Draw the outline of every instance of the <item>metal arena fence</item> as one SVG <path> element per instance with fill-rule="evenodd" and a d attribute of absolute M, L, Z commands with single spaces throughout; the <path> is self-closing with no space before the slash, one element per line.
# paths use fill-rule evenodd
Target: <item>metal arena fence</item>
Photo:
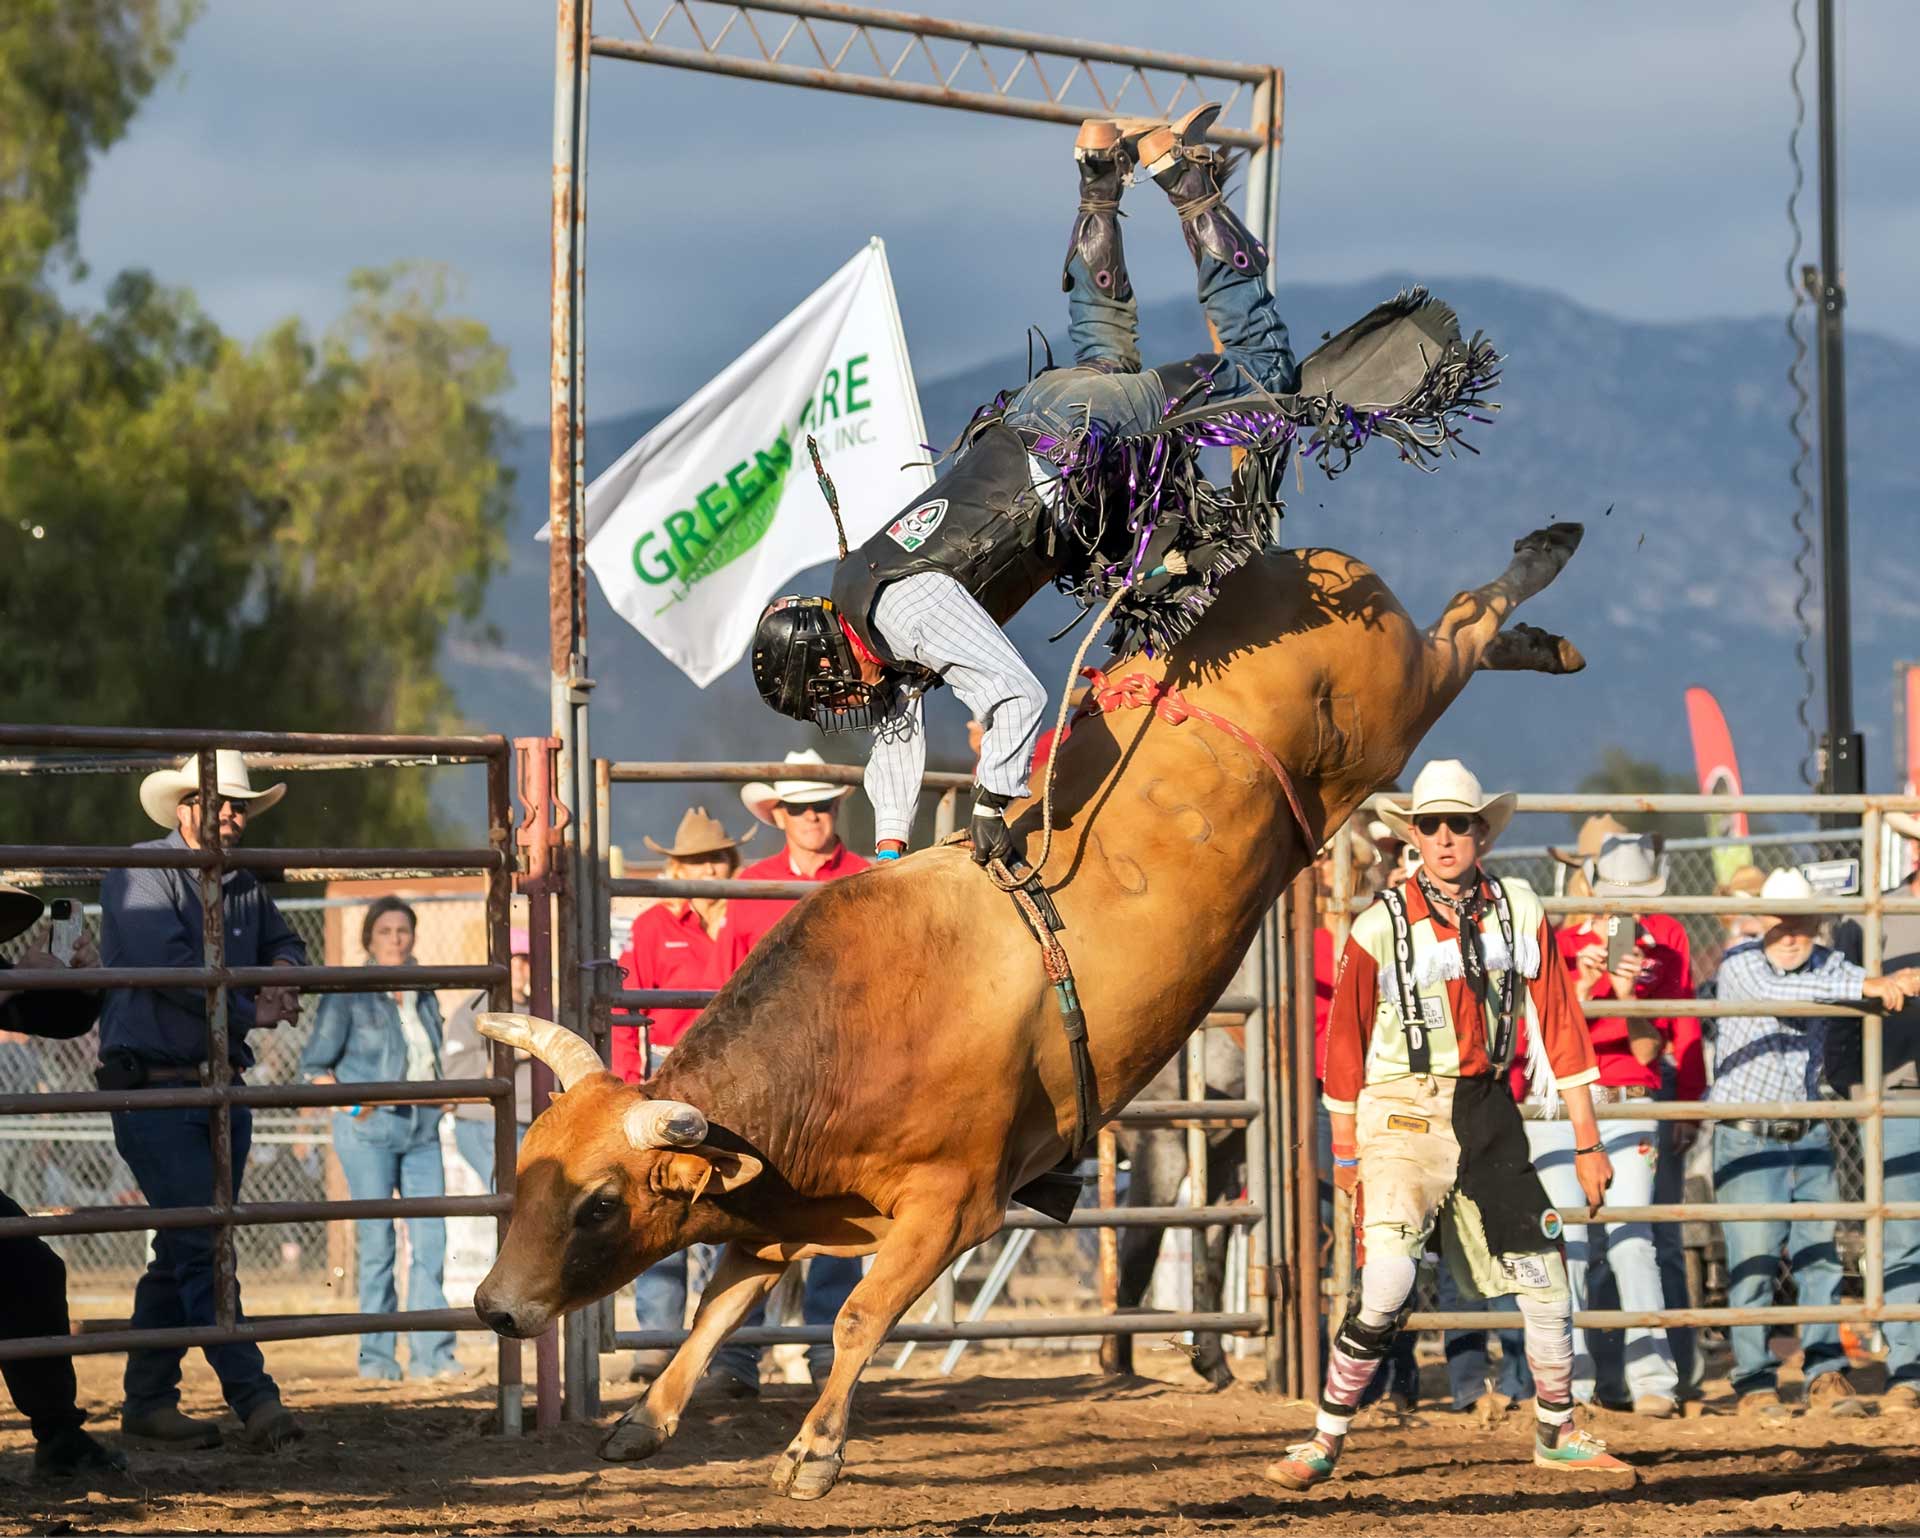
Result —
<path fill-rule="evenodd" d="M 205 1108 L 209 1114 L 213 1188 L 207 1205 L 157 1210 L 131 1201 L 96 1164 L 97 1188 L 60 1163 L 22 1171 L 46 1192 L 57 1177 L 88 1203 L 50 1202 L 20 1218 L 0 1218 L 0 1236 L 62 1239 L 206 1228 L 214 1230 L 215 1321 L 177 1328 L 135 1329 L 122 1322 L 65 1336 L 0 1340 L 0 1360 L 356 1334 L 378 1330 L 478 1330 L 479 1320 L 463 1309 L 243 1317 L 238 1304 L 239 1235 L 258 1228 L 357 1218 L 492 1216 L 503 1226 L 512 1201 L 515 1136 L 510 1053 L 494 1049 L 491 1078 L 318 1085 L 283 1082 L 234 1083 L 229 1058 L 229 989 L 285 985 L 308 993 L 389 987 L 486 987 L 507 1008 L 508 929 L 515 878 L 515 842 L 534 847 L 527 866 L 537 870 L 552 831 L 544 822 L 554 747 L 548 738 L 521 743 L 521 775 L 529 816 L 517 829 L 511 813 L 509 744 L 502 737 L 269 733 L 0 725 L 0 748 L 32 750 L 0 762 L 0 774 L 143 773 L 198 754 L 201 804 L 216 805 L 215 749 L 241 750 L 251 766 L 270 769 L 350 771 L 472 763 L 485 765 L 489 844 L 483 849 L 255 849 L 222 847 L 216 821 L 203 848 L 51 845 L 0 845 L 0 869 L 16 884 L 66 887 L 130 867 L 196 871 L 203 918 L 201 965 L 13 969 L 6 980 L 13 990 L 205 989 L 206 1053 L 197 1083 L 164 1083 L 124 1091 L 71 1086 L 91 1066 L 67 1056 L 52 1059 L 60 1087 L 42 1079 L 0 1093 L 0 1120 L 86 1117 L 167 1108 Z M 497 1195 L 341 1201 L 310 1193 L 271 1201 L 235 1188 L 231 1111 L 235 1105 L 281 1112 L 360 1104 L 478 1102 L 495 1108 Z M 486 882 L 487 958 L 480 964 L 405 967 L 228 966 L 225 955 L 225 875 L 251 869 L 270 881 L 302 883 L 373 877 L 400 879 L 479 874 Z M 521 1395 L 519 1343 L 502 1342 L 498 1376 L 502 1425 L 518 1427 Z M 312 1146 L 293 1141 L 263 1146 L 261 1165 L 311 1170 Z M 256 1043 L 271 1053 L 298 1051 L 295 1032 L 260 1032 Z M 558 1402 L 557 1383 L 543 1398 L 543 1415 Z M 534 901 L 534 928 L 540 929 L 542 903 Z M 273 1065 L 290 1079 L 290 1063 Z"/>
<path fill-rule="evenodd" d="M 1860 1223 L 1860 1302 L 1823 1307 L 1777 1306 L 1742 1308 L 1669 1307 L 1658 1311 L 1580 1310 L 1576 1322 L 1596 1329 L 1745 1324 L 1792 1325 L 1819 1322 L 1868 1325 L 1920 1319 L 1920 1304 L 1888 1304 L 1885 1294 L 1885 1223 L 1920 1218 L 1920 1201 L 1889 1202 L 1885 1192 L 1884 1130 L 1887 1119 L 1920 1116 L 1920 1097 L 1884 1096 L 1883 1020 L 1877 1005 L 1866 1001 L 1846 1004 L 1793 1004 L 1792 1016 L 1829 1018 L 1835 1028 L 1861 1032 L 1862 1087 L 1854 1098 L 1760 1103 L 1638 1102 L 1596 1107 L 1599 1119 L 1722 1121 L 1764 1118 L 1858 1127 L 1859 1196 L 1828 1203 L 1715 1203 L 1562 1210 L 1566 1223 L 1828 1221 Z M 1858 876 L 1855 893 L 1767 904 L 1773 914 L 1855 919 L 1860 925 L 1862 962 L 1870 976 L 1880 971 L 1885 917 L 1920 913 L 1920 897 L 1883 890 L 1884 812 L 1920 810 L 1916 798 L 1854 796 L 1522 795 L 1519 812 L 1571 814 L 1743 813 L 1857 822 Z M 1751 901 L 1672 889 L 1655 899 L 1543 896 L 1548 915 L 1666 913 L 1689 923 L 1755 911 Z M 1780 1013 L 1780 1006 L 1706 998 L 1690 1000 L 1596 1000 L 1584 1004 L 1589 1016 L 1652 1018 L 1692 1015 L 1707 1021 Z M 1352 854 L 1346 839 L 1335 840 L 1331 911 L 1337 942 L 1343 942 L 1353 898 Z M 1350 1204 L 1336 1204 L 1333 1307 L 1342 1306 L 1351 1276 Z M 1424 1313 L 1410 1316 L 1412 1329 L 1479 1328 L 1510 1323 L 1512 1317 L 1490 1312 Z M 1766 863 L 1789 863 L 1777 852 L 1795 845 L 1790 835 L 1781 843 L 1744 842 L 1774 854 Z M 1843 834 L 1807 835 L 1814 845 L 1847 843 Z M 1510 859 L 1545 853 L 1508 850 Z M 1555 891 L 1550 878 L 1542 883 L 1543 895 Z"/>
<path fill-rule="evenodd" d="M 1098 1135 L 1096 1204 L 1074 1211 L 1066 1228 L 1097 1231 L 1097 1311 L 989 1317 L 1037 1231 L 1058 1228 L 1051 1219 L 1019 1209 L 1009 1212 L 994 1255 L 963 1319 L 957 1316 L 956 1283 L 976 1255 L 963 1256 L 889 1338 L 904 1345 L 900 1363 L 921 1343 L 946 1344 L 948 1371 L 967 1341 L 1060 1340 L 1205 1331 L 1265 1334 L 1264 1286 L 1271 1240 L 1270 1160 L 1251 1157 L 1245 1200 L 1208 1206 L 1209 1131 L 1244 1127 L 1251 1148 L 1268 1146 L 1267 1033 L 1258 1023 L 1280 1015 L 1264 1006 L 1277 981 L 1265 941 L 1278 935 L 1274 914 L 1241 981 L 1251 992 L 1229 991 L 1190 1040 L 1184 1057 L 1184 1100 L 1134 1102 Z M 617 763 L 601 760 L 594 765 L 601 857 L 593 863 L 583 904 L 592 918 L 594 955 L 609 953 L 614 898 L 807 898 L 818 885 L 799 881 L 694 880 L 611 876 L 604 842 L 613 785 L 634 783 L 733 784 L 779 779 L 789 767 L 778 763 Z M 1224 1228 L 1233 1234 L 1223 1306 L 1216 1310 L 1118 1310 L 1118 1230 L 1123 1227 L 1202 1230 Z M 1186 1204 L 1172 1207 L 1120 1206 L 1117 1126 L 1183 1128 L 1187 1155 Z M 639 1028 L 643 1062 L 649 1053 L 647 1008 L 702 1007 L 714 991 L 617 988 L 609 968 L 594 966 L 584 979 L 593 1044 L 607 1062 L 615 1023 Z M 1248 1091 L 1241 1099 L 1208 1098 L 1203 1037 L 1207 1029 L 1232 1029 L 1244 1034 Z M 600 1351 L 678 1346 L 686 1330 L 616 1330 L 611 1301 L 597 1305 Z M 956 795 L 971 786 L 971 775 L 928 773 L 922 793 L 938 795 L 936 838 L 954 830 Z M 831 1340 L 830 1327 L 775 1324 L 735 1333 L 746 1344 L 810 1344 Z M 857 786 L 861 771 L 855 766 L 829 765 L 808 770 L 811 778 Z M 1201 1246 L 1195 1242 L 1194 1265 L 1202 1264 Z"/>
<path fill-rule="evenodd" d="M 31 1213 L 133 1205 L 142 1201 L 135 1180 L 114 1145 L 110 1112 L 76 1112 L 0 1117 L 0 1187 Z M 245 1198 L 263 1203 L 313 1203 L 345 1190 L 331 1157 L 333 1112 L 325 1107 L 256 1110 L 244 1180 Z M 236 1260 L 241 1273 L 351 1287 L 351 1237 L 316 1218 L 249 1226 L 235 1231 Z M 91 1090 L 99 1057 L 97 1026 L 76 1039 L 0 1040 L 0 1094 L 63 1093 Z M 415 959 L 427 964 L 465 965 L 485 963 L 484 935 L 471 916 L 484 906 L 484 894 L 418 893 L 401 891 L 418 916 Z M 59 1233 L 47 1239 L 77 1279 L 100 1273 L 131 1277 L 147 1264 L 149 1232 Z M 298 1023 L 250 1036 L 257 1063 L 249 1075 L 255 1084 L 296 1083 L 299 1057 L 319 1007 L 319 994 L 305 993 Z M 357 921 L 370 895 L 280 898 L 275 905 L 315 959 L 329 954 L 328 915 Z M 30 933 L 0 944 L 0 960 L 16 961 L 29 943 Z M 100 943 L 100 913 L 97 901 L 85 907 L 87 932 Z M 63 871 L 59 885 L 68 892 L 85 885 Z M 446 992 L 443 1009 L 465 993 L 465 989 Z"/>

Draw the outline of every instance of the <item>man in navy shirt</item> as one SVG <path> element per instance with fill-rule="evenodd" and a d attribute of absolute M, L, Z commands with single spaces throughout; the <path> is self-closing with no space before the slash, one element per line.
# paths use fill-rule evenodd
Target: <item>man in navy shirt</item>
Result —
<path fill-rule="evenodd" d="M 207 1056 L 206 990 L 196 987 L 109 990 L 100 1023 L 103 1087 L 200 1083 Z M 102 885 L 102 959 L 105 967 L 199 967 L 204 959 L 199 872 L 181 869 L 123 869 L 110 872 Z M 203 1107 L 114 1112 L 115 1143 L 149 1204 L 156 1208 L 210 1205 L 214 1196 L 210 1109 Z M 208 1228 L 157 1231 L 153 1260 L 135 1290 L 134 1328 L 212 1326 L 215 1322 L 214 1233 Z M 189 1418 L 178 1407 L 183 1348 L 128 1352 L 122 1433 L 177 1446 L 215 1446 L 222 1440 L 218 1423 Z M 227 871 L 223 885 L 225 963 L 234 967 L 305 964 L 306 951 L 251 871 Z M 250 1445 L 273 1451 L 300 1436 L 256 1345 L 241 1343 L 204 1349 Z M 190 757 L 180 768 L 150 774 L 141 786 L 142 807 L 169 835 L 136 848 L 199 849 L 207 810 L 200 805 L 198 762 Z M 228 992 L 229 1054 L 235 1083 L 254 1061 L 246 1033 L 298 1019 L 298 990 L 277 987 Z M 216 755 L 219 835 L 224 848 L 241 844 L 249 821 L 278 802 L 286 787 L 253 790 L 242 754 L 223 750 Z M 231 1110 L 234 1189 L 239 1190 L 250 1143 L 251 1111 L 238 1105 Z"/>

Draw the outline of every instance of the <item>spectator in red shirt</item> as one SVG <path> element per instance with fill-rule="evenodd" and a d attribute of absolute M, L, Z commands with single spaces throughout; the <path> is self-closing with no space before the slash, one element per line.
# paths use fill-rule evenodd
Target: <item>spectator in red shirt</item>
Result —
<path fill-rule="evenodd" d="M 1572 918 L 1556 936 L 1560 954 L 1580 999 L 1690 999 L 1694 996 L 1689 939 L 1681 923 L 1667 914 Z M 1587 1020 L 1601 1077 L 1592 1090 L 1596 1104 L 1628 1105 L 1665 1098 L 1661 1059 L 1671 1053 L 1677 1098 L 1693 1102 L 1705 1094 L 1705 1073 L 1699 1021 L 1689 1014 L 1655 1018 L 1600 1016 Z M 1568 1270 L 1577 1308 L 1592 1308 L 1592 1268 L 1604 1260 L 1617 1285 L 1620 1306 L 1635 1312 L 1685 1304 L 1685 1298 L 1666 1300 L 1650 1223 L 1608 1223 L 1598 1235 L 1582 1224 L 1567 1226 Z M 1596 849 L 1570 883 L 1570 894 L 1654 900 L 1667 890 L 1667 865 L 1658 835 L 1638 835 L 1614 823 L 1595 832 Z M 1615 1171 L 1609 1206 L 1651 1205 L 1663 1152 L 1660 1123 L 1639 1118 L 1604 1122 L 1605 1145 Z M 1624 1381 L 1637 1413 L 1668 1417 L 1676 1412 L 1680 1384 L 1671 1343 L 1662 1329 L 1626 1331 Z M 1572 1136 L 1568 1123 L 1554 1119 L 1527 1124 L 1534 1163 L 1552 1199 L 1577 1206 L 1580 1191 L 1572 1175 Z M 1618 1360 L 1617 1333 L 1576 1331 L 1575 1396 L 1591 1402 L 1608 1356 Z M 1666 1144 L 1678 1160 L 1692 1136 L 1691 1123 L 1667 1123 L 1678 1134 Z M 1610 946 L 1610 938 L 1617 922 L 1623 932 Z"/>
<path fill-rule="evenodd" d="M 732 970 L 727 947 L 728 901 L 723 898 L 665 899 L 642 912 L 633 923 L 629 945 L 621 958 L 624 988 L 708 989 L 721 987 Z M 667 879 L 728 879 L 737 867 L 740 839 L 729 839 L 722 824 L 698 806 L 684 814 L 670 848 L 644 837 L 648 848 L 666 856 Z M 651 1008 L 644 1013 L 651 1022 L 643 1058 L 640 1027 L 616 1022 L 612 1027 L 612 1070 L 630 1084 L 649 1076 L 702 1009 L 694 1008 Z M 689 1252 L 683 1249 L 640 1274 L 633 1285 L 638 1328 L 677 1331 L 683 1327 L 689 1283 Z M 664 1370 L 674 1352 L 664 1347 L 637 1350 L 629 1379 L 645 1382 Z M 694 1246 L 704 1266 L 712 1266 L 713 1246 Z"/>
<path fill-rule="evenodd" d="M 718 989 L 733 970 L 727 933 L 729 904 L 725 898 L 663 899 L 636 917 L 621 962 L 625 989 Z M 729 839 L 721 823 L 698 806 L 684 815 L 670 849 L 646 837 L 647 847 L 666 856 L 665 876 L 677 880 L 723 880 L 731 877 L 738 865 L 738 847 L 753 830 L 741 839 Z M 615 1023 L 612 1029 L 612 1070 L 628 1083 L 637 1083 L 657 1069 L 659 1056 L 673 1046 L 705 1006 L 647 1009 L 649 1060 L 643 1062 L 639 1026 Z"/>
<path fill-rule="evenodd" d="M 782 831 L 786 846 L 742 871 L 741 880 L 827 882 L 867 869 L 869 862 L 849 850 L 840 840 L 836 823 L 840 804 L 853 787 L 793 777 L 772 783 L 753 782 L 741 788 L 743 804 L 758 820 Z M 816 1257 L 806 1262 L 802 1294 L 802 1323 L 831 1326 L 863 1271 L 858 1258 Z M 730 968 L 736 966 L 799 900 L 791 898 L 735 901 L 728 925 L 727 942 Z M 718 1391 L 738 1397 L 756 1396 L 759 1391 L 759 1350 L 729 1345 L 719 1352 L 709 1378 Z M 832 1365 L 833 1347 L 826 1341 L 807 1347 L 807 1365 L 814 1383 L 823 1383 Z M 784 760 L 798 772 L 826 766 L 817 751 L 789 751 Z M 744 1320 L 748 1328 L 765 1321 L 762 1304 Z"/>
<path fill-rule="evenodd" d="M 869 863 L 842 844 L 837 828 L 838 807 L 853 787 L 794 777 L 769 784 L 757 781 L 742 787 L 741 796 L 746 808 L 760 821 L 776 828 L 785 836 L 785 847 L 741 872 L 741 880 L 828 882 L 866 869 Z M 753 947 L 793 907 L 799 899 L 756 899 L 735 901 L 729 923 L 728 954 L 735 967 Z M 798 768 L 825 767 L 825 762 L 813 749 L 787 753 L 785 762 Z"/>

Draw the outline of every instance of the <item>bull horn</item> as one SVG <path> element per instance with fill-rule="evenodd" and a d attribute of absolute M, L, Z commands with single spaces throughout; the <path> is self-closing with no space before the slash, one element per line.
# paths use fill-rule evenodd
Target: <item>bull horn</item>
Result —
<path fill-rule="evenodd" d="M 520 1013 L 490 1012 L 476 1016 L 476 1027 L 482 1035 L 528 1053 L 547 1065 L 554 1072 L 562 1091 L 568 1090 L 590 1076 L 608 1071 L 593 1049 L 584 1039 L 557 1023 Z"/>
<path fill-rule="evenodd" d="M 704 1142 L 708 1134 L 708 1120 L 698 1109 L 687 1103 L 669 1100 L 643 1100 L 629 1109 L 624 1118 L 625 1132 L 632 1146 L 639 1150 L 666 1148 L 693 1148 Z"/>

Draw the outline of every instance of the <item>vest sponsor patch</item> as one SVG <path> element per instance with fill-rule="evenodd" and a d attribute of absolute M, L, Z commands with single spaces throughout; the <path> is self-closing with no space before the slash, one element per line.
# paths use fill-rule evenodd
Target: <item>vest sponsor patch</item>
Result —
<path fill-rule="evenodd" d="M 1546 1256 L 1535 1254 L 1501 1255 L 1498 1263 L 1503 1273 L 1520 1288 L 1547 1289 L 1551 1284 L 1551 1275 Z"/>
<path fill-rule="evenodd" d="M 938 498 L 918 506 L 904 514 L 888 527 L 887 536 L 907 552 L 917 551 L 923 545 L 944 518 L 948 509 L 948 499 Z"/>
<path fill-rule="evenodd" d="M 1425 1118 L 1396 1113 L 1388 1116 L 1386 1124 L 1388 1130 L 1421 1134 L 1429 1132 L 1431 1123 Z"/>
<path fill-rule="evenodd" d="M 1562 1220 L 1556 1209 L 1549 1207 L 1542 1212 L 1539 1222 L 1540 1229 L 1544 1237 L 1550 1241 L 1558 1240 L 1562 1236 L 1563 1226 Z"/>

